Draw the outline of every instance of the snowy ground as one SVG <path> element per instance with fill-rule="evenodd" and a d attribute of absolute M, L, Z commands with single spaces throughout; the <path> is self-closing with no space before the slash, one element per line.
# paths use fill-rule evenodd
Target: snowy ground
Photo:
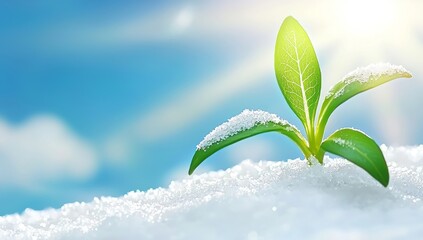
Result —
<path fill-rule="evenodd" d="M 12 215 L 0 217 L 0 239 L 420 239 L 423 234 L 423 146 L 393 148 L 382 146 L 389 165 L 391 180 L 389 187 L 385 189 L 362 170 L 340 159 L 325 159 L 326 165 L 308 167 L 305 161 L 295 160 L 284 162 L 275 162 L 263 161 L 256 163 L 247 160 L 230 169 L 191 177 L 179 182 L 173 182 L 167 189 L 156 189 L 145 192 L 131 192 L 120 198 L 103 197 L 88 203 L 73 203 L 65 205 L 61 208 L 42 211 L 27 210 L 21 215 Z"/>

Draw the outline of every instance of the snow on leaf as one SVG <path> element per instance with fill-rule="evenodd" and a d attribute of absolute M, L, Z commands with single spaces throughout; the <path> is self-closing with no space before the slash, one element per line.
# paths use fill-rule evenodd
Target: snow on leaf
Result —
<path fill-rule="evenodd" d="M 246 109 L 243 112 L 236 116 L 231 118 L 226 122 L 217 127 L 204 138 L 197 146 L 198 150 L 202 149 L 204 150 L 213 144 L 221 141 L 242 131 L 250 129 L 259 124 L 265 124 L 271 122 L 282 125 L 289 125 L 289 128 L 296 131 L 300 131 L 296 127 L 290 124 L 286 121 L 281 119 L 276 115 L 260 110 L 250 110 Z"/>
<path fill-rule="evenodd" d="M 281 119 L 274 114 L 272 114 L 259 110 L 255 111 L 245 110 L 242 113 L 230 119 L 225 123 L 219 126 L 206 136 L 203 141 L 198 144 L 197 149 L 192 159 L 188 173 L 192 174 L 199 165 L 210 156 L 224 148 L 244 139 L 260 134 L 270 132 L 277 132 L 288 137 L 289 138 L 294 141 L 307 158 L 311 154 L 307 146 L 307 142 L 296 127 Z"/>
<path fill-rule="evenodd" d="M 333 139 L 332 139 L 335 143 L 341 145 L 341 146 L 345 146 L 352 147 L 352 143 L 349 141 L 345 139 L 339 138 L 335 138 Z"/>
<path fill-rule="evenodd" d="M 322 149 L 326 151 L 342 157 L 360 167 L 367 172 L 384 186 L 386 187 L 389 183 L 389 171 L 383 154 L 376 142 L 361 131 L 349 128 L 344 128 L 339 130 L 338 130 L 327 138 L 321 145 Z"/>
<path fill-rule="evenodd" d="M 327 120 L 334 110 L 344 102 L 356 95 L 360 93 L 376 87 L 382 84 L 398 78 L 411 78 L 411 73 L 401 66 L 393 65 L 389 63 L 378 63 L 365 66 L 367 67 L 358 68 L 345 76 L 342 81 L 333 86 L 326 97 L 325 97 L 319 117 L 319 121 L 318 125 L 323 129 L 326 124 Z"/>
<path fill-rule="evenodd" d="M 401 65 L 393 65 L 389 63 L 377 63 L 375 64 L 371 64 L 365 67 L 360 67 L 351 72 L 344 76 L 342 81 L 344 85 L 341 89 L 339 89 L 334 92 L 330 91 L 329 95 L 334 94 L 334 98 L 337 98 L 343 95 L 346 87 L 353 82 L 357 82 L 361 84 L 371 84 L 372 81 L 377 81 L 379 77 L 385 76 L 402 75 L 406 74 L 407 76 L 412 74 Z"/>

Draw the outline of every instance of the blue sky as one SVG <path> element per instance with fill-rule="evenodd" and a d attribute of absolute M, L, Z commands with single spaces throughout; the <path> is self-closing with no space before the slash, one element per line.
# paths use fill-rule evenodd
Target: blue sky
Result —
<path fill-rule="evenodd" d="M 278 88 L 273 71 L 273 48 L 278 29 L 285 16 L 293 15 L 301 22 L 308 32 L 317 52 L 323 76 L 322 93 L 346 74 L 357 67 L 380 61 L 403 65 L 413 73 L 414 79 L 398 80 L 353 99 L 337 110 L 328 126 L 329 131 L 340 127 L 351 126 L 364 130 L 381 144 L 394 145 L 415 145 L 423 142 L 422 114 L 420 109 L 422 82 L 420 77 L 422 70 L 420 58 L 423 54 L 423 19 L 418 10 L 423 7 L 419 1 L 250 1 L 239 2 L 217 1 L 121 1 L 117 3 L 110 1 L 74 1 L 0 2 L 0 187 L 1 215 L 20 212 L 26 208 L 43 209 L 74 201 L 89 201 L 95 196 L 107 195 L 118 196 L 131 190 L 164 187 L 172 180 L 185 176 L 196 144 L 217 125 L 246 108 L 261 109 L 275 113 L 295 124 L 300 125 L 286 104 Z M 246 158 L 276 160 L 300 157 L 300 152 L 287 139 L 273 134 L 267 134 L 235 145 L 215 155 L 199 168 L 199 172 L 227 168 Z"/>

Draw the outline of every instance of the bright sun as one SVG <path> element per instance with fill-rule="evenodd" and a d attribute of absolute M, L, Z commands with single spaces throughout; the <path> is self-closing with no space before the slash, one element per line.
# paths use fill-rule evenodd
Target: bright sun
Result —
<path fill-rule="evenodd" d="M 390 25 L 394 24 L 397 17 L 396 14 L 396 2 L 393 0 L 347 0 L 343 1 L 337 1 L 340 11 L 338 11 L 340 15 L 338 19 L 342 19 L 342 23 L 345 29 L 357 37 L 370 34 L 373 35 L 378 35 L 387 31 Z"/>

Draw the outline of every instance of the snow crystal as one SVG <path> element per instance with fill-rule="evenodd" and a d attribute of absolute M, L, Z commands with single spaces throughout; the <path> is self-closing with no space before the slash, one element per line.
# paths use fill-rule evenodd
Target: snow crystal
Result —
<path fill-rule="evenodd" d="M 344 76 L 342 82 L 349 84 L 353 82 L 358 82 L 363 84 L 371 81 L 383 75 L 406 74 L 412 74 L 401 65 L 393 65 L 389 63 L 377 63 L 375 64 L 371 64 L 365 67 L 360 67 L 351 72 Z M 329 97 L 335 94 L 334 98 L 336 98 L 342 95 L 344 91 L 344 88 L 341 88 L 335 93 L 331 91 L 327 97 Z"/>
<path fill-rule="evenodd" d="M 390 75 L 406 73 L 411 74 L 410 72 L 406 70 L 403 66 L 399 65 L 393 65 L 389 63 L 377 63 L 375 64 L 371 64 L 365 67 L 360 67 L 353 71 L 347 74 L 343 79 L 348 81 L 348 79 L 352 79 L 349 81 L 358 81 L 362 83 L 368 82 L 370 80 L 375 77 L 378 77 L 384 75 Z"/>
<path fill-rule="evenodd" d="M 231 169 L 188 177 L 184 180 L 171 183 L 167 189 L 159 188 L 145 192 L 135 191 L 118 198 L 108 197 L 95 198 L 91 203 L 76 203 L 66 204 L 62 208 L 40 211 L 26 210 L 23 214 L 0 217 L 0 240 L 31 239 L 214 239 L 420 239 L 423 233 L 423 172 L 418 170 L 423 166 L 423 146 L 394 148 L 381 145 L 387 160 L 391 178 L 388 189 L 382 186 L 361 169 L 344 160 L 325 158 L 325 165 L 308 166 L 307 161 L 298 159 L 285 162 L 262 161 L 258 162 L 245 161 Z"/>
<path fill-rule="evenodd" d="M 290 127 L 287 129 L 297 129 L 286 121 L 281 119 L 276 115 L 260 110 L 254 110 L 256 111 L 246 109 L 238 115 L 228 120 L 228 121 L 217 127 L 211 132 L 197 145 L 197 149 L 201 149 L 205 150 L 210 146 L 215 143 L 226 139 L 229 137 L 234 135 L 241 131 L 250 129 L 259 124 L 265 124 L 271 122 L 278 124 L 284 125 L 288 125 Z"/>
<path fill-rule="evenodd" d="M 351 141 L 348 141 L 344 139 L 339 138 L 336 138 L 332 140 L 337 144 L 338 144 L 342 146 L 350 146 L 352 145 Z"/>
<path fill-rule="evenodd" d="M 334 138 L 333 141 L 337 144 L 342 145 L 340 146 L 345 146 L 352 147 L 354 144 L 349 140 L 344 139 L 340 138 Z M 356 129 L 352 127 L 344 127 L 346 128 L 341 128 L 336 131 L 349 130 L 353 130 L 360 133 L 368 138 L 372 138 L 369 136 L 364 132 L 362 130 Z"/>

